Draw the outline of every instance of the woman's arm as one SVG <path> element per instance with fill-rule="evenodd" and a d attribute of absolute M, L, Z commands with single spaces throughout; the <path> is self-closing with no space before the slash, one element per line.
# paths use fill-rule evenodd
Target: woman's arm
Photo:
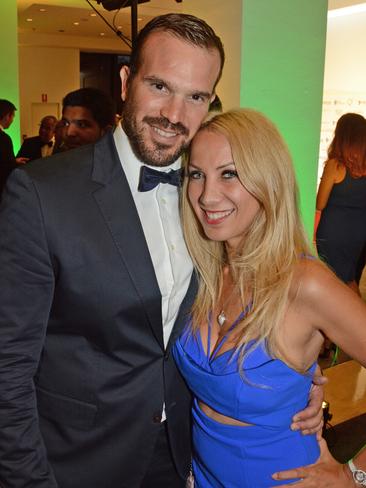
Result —
<path fill-rule="evenodd" d="M 316 202 L 316 209 L 321 211 L 326 207 L 331 191 L 339 176 L 339 170 L 337 160 L 331 159 L 326 162 L 321 179 L 317 195 Z"/>
<path fill-rule="evenodd" d="M 364 366 L 366 366 L 366 304 L 358 295 L 342 282 L 324 265 L 317 261 L 309 261 L 306 265 L 300 287 L 299 298 L 301 302 L 301 309 L 302 315 L 311 326 L 312 334 L 321 333 L 327 336 L 345 352 Z"/>

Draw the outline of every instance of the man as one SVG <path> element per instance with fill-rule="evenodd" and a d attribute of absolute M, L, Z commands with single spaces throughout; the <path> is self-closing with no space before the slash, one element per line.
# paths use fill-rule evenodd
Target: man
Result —
<path fill-rule="evenodd" d="M 63 100 L 62 119 L 62 123 L 64 127 L 63 137 L 64 137 L 63 145 L 58 146 L 62 149 L 56 149 L 55 152 L 74 148 L 83 145 L 96 142 L 109 130 L 113 128 L 115 124 L 116 105 L 112 98 L 101 90 L 94 88 L 81 88 L 67 94 Z"/>
<path fill-rule="evenodd" d="M 55 128 L 57 122 L 57 118 L 52 115 L 48 115 L 43 117 L 40 124 L 38 136 L 30 137 L 25 139 L 16 157 L 26 157 L 29 161 L 40 158 L 48 156 L 52 154 L 54 140 Z"/>
<path fill-rule="evenodd" d="M 12 141 L 9 135 L 4 132 L 4 129 L 8 129 L 14 120 L 16 108 L 13 103 L 2 98 L 0 101 L 0 199 L 3 188 L 10 173 L 16 166 L 16 164 L 21 164 L 27 161 L 27 159 L 22 157 L 15 158 Z"/>
<path fill-rule="evenodd" d="M 223 67 L 224 55 L 221 41 L 204 21 L 188 15 L 170 14 L 153 19 L 143 28 L 131 57 L 131 67 L 121 69 L 122 97 L 125 102 L 123 124 L 96 143 L 54 156 L 52 167 L 42 162 L 15 173 L 10 180 L 8 197 L 0 218 L 0 290 L 0 406 L 0 479 L 7 487 L 118 488 L 184 487 L 190 464 L 190 396 L 170 354 L 171 346 L 184 326 L 196 291 L 191 263 L 185 247 L 179 222 L 178 193 L 174 184 L 179 183 L 179 157 L 197 130 L 206 114 Z M 159 175 L 165 183 L 156 185 Z"/>

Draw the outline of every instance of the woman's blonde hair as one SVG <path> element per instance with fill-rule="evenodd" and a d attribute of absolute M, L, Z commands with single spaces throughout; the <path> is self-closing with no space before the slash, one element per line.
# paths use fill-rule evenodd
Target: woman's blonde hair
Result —
<path fill-rule="evenodd" d="M 298 191 L 291 159 L 288 149 L 276 127 L 263 114 L 251 109 L 238 109 L 217 115 L 203 125 L 200 131 L 211 131 L 222 135 L 228 140 L 240 182 L 256 198 L 260 205 L 260 209 L 250 226 L 234 258 L 230 258 L 230 267 L 234 280 L 238 285 L 243 303 L 251 302 L 251 310 L 236 327 L 237 335 L 236 348 L 243 352 L 243 346 L 251 340 L 265 340 L 269 353 L 278 357 L 282 357 L 276 346 L 276 334 L 283 318 L 295 267 L 301 257 L 310 254 L 310 248 L 306 239 L 298 208 Z M 205 236 L 189 202 L 187 192 L 190 178 L 184 177 L 181 206 L 184 233 L 188 248 L 199 277 L 199 290 L 192 309 L 193 319 L 193 331 L 197 331 L 202 323 L 206 322 L 209 314 L 217 304 L 221 293 L 223 280 L 222 269 L 227 259 L 224 242 L 211 241 Z"/>

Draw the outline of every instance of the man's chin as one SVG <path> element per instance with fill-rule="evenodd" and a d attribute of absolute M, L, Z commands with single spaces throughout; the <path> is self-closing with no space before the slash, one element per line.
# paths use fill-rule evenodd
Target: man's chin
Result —
<path fill-rule="evenodd" d="M 162 166 L 160 167 L 168 166 L 174 163 L 181 155 L 185 147 L 180 146 L 171 148 L 172 147 L 166 148 L 162 148 L 161 146 L 157 147 L 155 145 L 155 148 L 150 150 L 143 155 L 145 164 L 148 164 L 154 166 Z"/>

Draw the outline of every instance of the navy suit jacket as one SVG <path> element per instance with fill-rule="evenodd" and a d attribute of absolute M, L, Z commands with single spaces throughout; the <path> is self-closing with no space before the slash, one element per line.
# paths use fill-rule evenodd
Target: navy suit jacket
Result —
<path fill-rule="evenodd" d="M 187 476 L 190 459 L 190 395 L 171 355 L 171 347 L 185 323 L 196 289 L 193 280 L 182 304 L 168 347 L 164 350 L 161 311 L 161 295 L 136 208 L 116 151 L 112 134 L 108 134 L 97 143 L 53 156 L 53 165 L 41 159 L 14 171 L 10 178 L 0 219 L 0 483 L 7 487 L 62 488 L 138 488 L 149 463 L 160 424 L 160 415 L 165 402 L 169 437 L 174 460 L 181 477 Z"/>
<path fill-rule="evenodd" d="M 10 136 L 0 129 L 0 197 L 8 177 L 12 170 L 16 167 L 16 163 L 13 148 L 13 144 Z"/>
<path fill-rule="evenodd" d="M 39 136 L 33 136 L 35 137 L 25 138 L 17 155 L 17 157 L 25 157 L 31 160 L 38 159 L 42 157 L 41 147 L 45 144 L 41 140 Z"/>

